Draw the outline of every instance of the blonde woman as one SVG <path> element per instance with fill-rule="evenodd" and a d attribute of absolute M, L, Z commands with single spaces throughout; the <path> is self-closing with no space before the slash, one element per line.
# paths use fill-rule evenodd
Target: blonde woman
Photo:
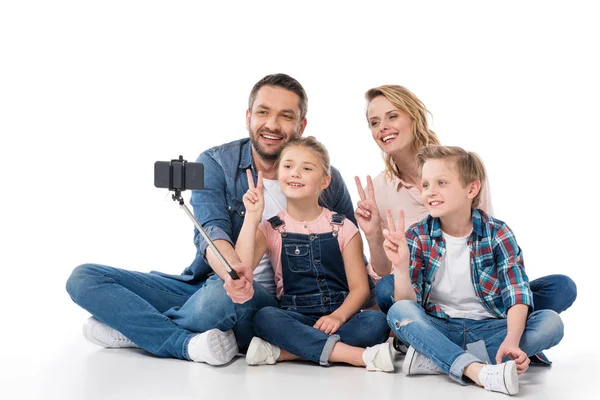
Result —
<path fill-rule="evenodd" d="M 360 197 L 355 214 L 360 228 L 365 234 L 371 255 L 369 270 L 374 279 L 379 281 L 376 287 L 377 300 L 380 307 L 386 313 L 393 304 L 394 283 L 391 264 L 387 259 L 383 247 L 384 236 L 381 230 L 385 227 L 385 210 L 389 208 L 397 226 L 400 209 L 404 212 L 404 226 L 408 228 L 428 215 L 421 193 L 422 189 L 418 175 L 416 155 L 424 146 L 441 144 L 438 138 L 429 127 L 427 119 L 429 112 L 422 101 L 413 93 L 405 87 L 397 85 L 385 85 L 367 90 L 365 96 L 367 103 L 366 117 L 373 139 L 382 150 L 386 170 L 373 179 L 368 176 L 365 190 L 357 176 L 356 181 Z M 558 274 L 543 277 L 530 282 L 536 310 L 549 309 L 559 313 L 567 309 L 574 301 L 577 295 L 576 285 L 571 278 Z M 480 208 L 489 215 L 493 214 L 488 183 L 484 181 Z"/>

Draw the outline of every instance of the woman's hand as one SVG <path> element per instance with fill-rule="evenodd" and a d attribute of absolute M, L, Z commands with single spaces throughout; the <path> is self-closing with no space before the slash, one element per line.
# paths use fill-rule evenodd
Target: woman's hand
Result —
<path fill-rule="evenodd" d="M 355 216 L 359 226 L 367 238 L 380 234 L 382 229 L 382 223 L 377 205 L 375 199 L 374 188 L 372 180 L 370 176 L 367 176 L 367 192 L 364 191 L 359 177 L 356 175 L 355 180 L 360 198 L 355 211 Z"/>

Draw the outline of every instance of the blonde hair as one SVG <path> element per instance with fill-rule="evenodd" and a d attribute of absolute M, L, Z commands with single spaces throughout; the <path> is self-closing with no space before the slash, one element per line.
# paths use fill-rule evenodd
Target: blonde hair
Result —
<path fill-rule="evenodd" d="M 325 176 L 331 176 L 331 169 L 329 153 L 323 144 L 311 135 L 306 137 L 298 137 L 291 140 L 284 145 L 275 163 L 275 167 L 278 168 L 284 154 L 289 148 L 296 147 L 301 147 L 311 150 L 319 159 Z"/>
<path fill-rule="evenodd" d="M 397 85 L 383 85 L 378 87 L 370 89 L 365 93 L 365 98 L 369 104 L 375 98 L 379 96 L 384 96 L 393 106 L 409 115 L 413 122 L 413 147 L 416 153 L 424 146 L 440 144 L 438 137 L 428 126 L 427 118 L 427 114 L 432 115 L 417 96 L 405 87 Z M 386 170 L 386 175 L 391 179 L 394 175 L 398 178 L 402 178 L 400 171 L 393 159 L 392 156 L 383 152 L 383 156 Z M 367 112 L 367 121 L 368 119 L 368 110 Z"/>
<path fill-rule="evenodd" d="M 428 146 L 421 148 L 417 156 L 418 173 L 421 177 L 423 166 L 427 160 L 433 159 L 450 160 L 454 162 L 461 183 L 465 186 L 474 181 L 479 181 L 481 186 L 479 192 L 473 200 L 471 207 L 474 209 L 479 207 L 486 179 L 486 173 L 484 165 L 480 157 L 475 152 L 468 152 L 459 147 L 453 146 L 441 146 Z"/>

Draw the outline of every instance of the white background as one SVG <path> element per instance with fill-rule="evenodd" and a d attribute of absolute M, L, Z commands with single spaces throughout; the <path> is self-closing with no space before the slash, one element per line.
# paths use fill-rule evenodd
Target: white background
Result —
<path fill-rule="evenodd" d="M 597 12 L 586 2 L 413 2 L 266 2 L 118 1 L 7 1 L 0 4 L 0 240 L 2 361 L 16 366 L 3 379 L 26 376 L 55 356 L 54 339 L 77 332 L 87 314 L 72 303 L 63 287 L 73 267 L 90 261 L 140 271 L 158 270 L 178 273 L 194 259 L 192 224 L 163 191 L 153 187 L 153 162 L 183 156 L 191 162 L 208 147 L 247 136 L 244 119 L 248 95 L 254 83 L 268 73 L 286 72 L 303 83 L 310 99 L 306 133 L 324 141 L 356 201 L 355 175 L 378 174 L 384 163 L 366 125 L 364 91 L 380 84 L 401 84 L 415 92 L 433 113 L 433 127 L 444 144 L 461 146 L 480 153 L 488 168 L 496 217 L 508 222 L 517 235 L 531 279 L 551 273 L 568 273 L 578 284 L 579 296 L 575 306 L 562 316 L 567 326 L 563 347 L 575 346 L 589 338 L 588 313 L 596 314 L 595 295 L 598 283 L 598 207 L 597 186 L 599 77 Z"/>

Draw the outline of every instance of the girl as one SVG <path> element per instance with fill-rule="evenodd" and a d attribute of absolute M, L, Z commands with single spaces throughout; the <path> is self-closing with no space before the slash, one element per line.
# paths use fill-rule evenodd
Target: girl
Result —
<path fill-rule="evenodd" d="M 318 205 L 319 194 L 331 183 L 328 151 L 313 137 L 295 139 L 287 144 L 277 160 L 278 179 L 287 201 L 287 209 L 267 221 L 260 223 L 264 205 L 262 175 L 259 171 L 256 188 L 249 170 L 248 177 L 249 189 L 243 198 L 247 213 L 235 248 L 242 262 L 255 267 L 266 251 L 274 267 L 277 295 L 282 308 L 268 307 L 259 310 L 254 319 L 254 328 L 257 336 L 253 338 L 247 351 L 246 360 L 249 365 L 273 364 L 277 361 L 301 359 L 310 360 L 327 367 L 330 362 L 343 362 L 358 366 L 365 366 L 370 371 L 394 371 L 390 343 L 383 343 L 388 337 L 389 329 L 384 313 L 371 310 L 360 312 L 361 307 L 369 297 L 369 286 L 363 258 L 362 243 L 357 227 L 343 216 Z"/>

